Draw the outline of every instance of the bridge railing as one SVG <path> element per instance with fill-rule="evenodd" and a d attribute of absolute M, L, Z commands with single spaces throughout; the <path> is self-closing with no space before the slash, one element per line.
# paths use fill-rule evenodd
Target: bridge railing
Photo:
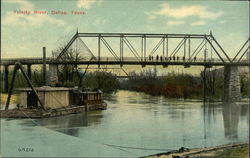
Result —
<path fill-rule="evenodd" d="M 129 57 L 123 57 L 122 59 L 118 59 L 113 57 L 108 56 L 106 57 L 102 57 L 100 58 L 100 62 L 141 62 L 177 62 L 182 63 L 180 62 L 187 63 L 193 63 L 198 62 L 202 63 L 206 62 L 213 63 L 221 63 L 223 62 L 219 59 L 213 58 L 207 58 L 205 61 L 204 58 L 199 58 L 185 59 L 181 57 L 163 57 L 143 58 Z M 12 65 L 16 62 L 27 63 L 33 64 L 42 62 L 43 58 L 42 58 L 36 57 L 38 58 L 9 58 L 1 59 L 1 64 L 4 65 Z M 92 62 L 96 62 L 99 60 L 95 59 L 90 61 L 90 59 L 84 59 L 78 62 L 84 61 L 88 61 L 89 62 L 94 61 Z M 49 64 L 50 61 L 54 61 L 56 60 L 52 58 L 48 58 L 46 59 Z M 247 60 L 242 60 L 241 63 L 246 63 L 249 61 Z"/>
<path fill-rule="evenodd" d="M 146 58 L 141 58 L 139 59 L 135 57 L 123 57 L 122 59 L 118 60 L 116 58 L 112 57 L 102 57 L 101 56 L 100 61 L 119 61 L 123 62 L 124 60 L 124 62 L 129 61 L 134 62 L 132 61 L 137 62 L 208 62 L 221 63 L 223 62 L 219 59 L 211 58 L 206 59 L 206 60 L 203 58 L 190 59 L 186 59 L 182 57 L 174 57 L 176 58 L 170 57 L 172 58 L 168 57 L 160 57 L 156 58 L 158 57 L 148 58 L 150 57 Z"/>

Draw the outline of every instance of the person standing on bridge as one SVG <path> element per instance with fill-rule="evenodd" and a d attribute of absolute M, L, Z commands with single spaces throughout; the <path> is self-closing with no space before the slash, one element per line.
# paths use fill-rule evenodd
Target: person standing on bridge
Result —
<path fill-rule="evenodd" d="M 161 55 L 160 58 L 161 62 L 163 59 Z"/>
<path fill-rule="evenodd" d="M 179 60 L 179 56 L 177 56 L 177 62 Z"/>
<path fill-rule="evenodd" d="M 173 60 L 175 61 L 175 56 L 173 56 Z"/>
<path fill-rule="evenodd" d="M 194 61 L 196 61 L 196 55 L 194 58 Z"/>
<path fill-rule="evenodd" d="M 157 54 L 156 59 L 158 62 L 159 57 Z"/>

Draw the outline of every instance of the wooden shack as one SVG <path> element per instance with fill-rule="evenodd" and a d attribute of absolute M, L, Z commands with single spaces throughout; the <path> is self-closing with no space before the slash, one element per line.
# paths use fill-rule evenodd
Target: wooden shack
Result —
<path fill-rule="evenodd" d="M 74 89 L 72 88 L 57 87 L 53 87 L 43 86 L 45 87 L 40 87 L 36 88 L 36 90 L 41 101 L 46 109 L 53 109 L 60 108 L 68 106 L 70 106 L 72 103 L 71 94 L 72 96 L 71 91 Z M 37 98 L 31 88 L 21 88 L 17 90 L 20 92 L 20 106 L 21 106 L 25 108 L 37 108 L 39 105 Z"/>
<path fill-rule="evenodd" d="M 72 104 L 77 105 L 82 105 L 97 104 L 101 104 L 103 102 L 102 97 L 102 91 L 99 90 L 95 91 L 91 91 L 87 89 L 86 89 L 82 91 L 74 90 L 73 91 L 73 95 L 70 96 L 73 96 Z"/>
<path fill-rule="evenodd" d="M 86 89 L 82 90 L 77 88 L 53 87 L 43 86 L 45 87 L 36 87 L 34 91 L 30 88 L 23 88 L 17 89 L 20 93 L 20 102 L 15 109 L 10 109 L 0 110 L 0 117 L 13 118 L 26 118 L 27 116 L 31 118 L 42 118 L 47 117 L 62 116 L 64 115 L 80 113 L 88 111 L 97 110 L 104 110 L 107 108 L 107 104 L 102 100 L 102 92 L 99 90 L 91 91 Z M 40 101 L 42 105 L 41 107 Z"/>
<path fill-rule="evenodd" d="M 101 105 L 103 101 L 102 98 L 102 92 L 99 90 L 95 91 L 91 91 L 87 89 L 82 91 L 78 89 L 72 88 L 59 87 L 55 87 L 43 86 L 44 87 L 39 87 L 35 88 L 41 101 L 44 106 L 45 109 L 53 109 L 65 107 L 70 106 L 97 105 Z M 20 106 L 24 107 L 25 108 L 36 108 L 40 106 L 40 105 L 37 98 L 31 88 L 19 88 L 21 89 L 17 89 L 20 93 Z"/>

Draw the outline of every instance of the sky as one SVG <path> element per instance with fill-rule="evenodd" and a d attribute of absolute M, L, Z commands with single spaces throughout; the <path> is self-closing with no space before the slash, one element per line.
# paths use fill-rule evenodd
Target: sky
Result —
<path fill-rule="evenodd" d="M 117 32 L 122 33 L 180 33 L 209 34 L 211 30 L 213 35 L 229 55 L 231 57 L 233 57 L 249 37 L 249 2 L 245 1 L 188 1 L 138 0 L 116 0 L 55 0 L 51 1 L 47 0 L 2 0 L 1 11 L 1 30 L 2 34 L 1 37 L 2 45 L 1 52 L 3 58 L 10 57 L 16 58 L 21 57 L 42 57 L 42 47 L 46 47 L 48 56 L 50 56 L 51 52 L 59 47 L 59 45 L 64 44 L 73 36 L 78 28 L 78 32 L 86 33 L 91 32 L 97 33 L 102 32 L 113 33 Z M 53 11 L 67 12 L 67 15 L 50 14 Z M 49 14 L 34 14 L 33 11 L 47 11 Z M 75 15 L 70 11 L 80 12 L 84 12 L 84 14 Z M 29 15 L 22 13 L 31 11 Z"/>

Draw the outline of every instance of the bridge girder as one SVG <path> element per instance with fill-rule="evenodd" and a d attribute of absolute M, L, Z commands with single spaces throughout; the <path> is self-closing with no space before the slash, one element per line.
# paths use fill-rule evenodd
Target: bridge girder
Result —
<path fill-rule="evenodd" d="M 59 60 L 67 51 L 77 38 L 96 38 L 98 41 L 97 48 L 97 59 L 100 63 L 101 57 L 101 44 L 104 44 L 108 51 L 117 61 L 123 62 L 126 55 L 124 52 L 124 45 L 133 53 L 134 57 L 141 61 L 146 61 L 158 50 L 161 45 L 162 47 L 162 53 L 161 57 L 165 59 L 166 58 L 174 58 L 182 47 L 184 49 L 183 54 L 183 60 L 193 61 L 204 47 L 206 47 L 207 42 L 211 47 L 211 48 L 223 63 L 226 62 L 232 62 L 230 58 L 211 33 L 209 35 L 203 34 L 156 34 L 134 33 L 80 33 L 76 32 L 76 33 L 64 48 L 61 52 L 56 59 Z M 116 38 L 120 39 L 120 55 L 118 55 L 107 41 L 106 38 Z M 198 48 L 192 53 L 190 49 L 191 45 L 190 40 L 193 39 L 202 39 L 206 42 Z M 136 50 L 128 39 L 129 38 L 134 38 L 141 39 L 141 43 L 138 45 L 141 45 L 141 56 Z M 148 39 L 158 39 L 160 40 L 154 48 L 148 53 L 147 49 L 147 45 L 146 40 Z M 176 47 L 173 52 L 169 52 L 169 39 L 182 39 Z"/>
<path fill-rule="evenodd" d="M 249 53 L 250 51 L 250 37 L 249 37 L 240 49 L 232 60 L 234 62 L 240 62 L 245 54 L 248 52 L 249 54 L 248 53 L 249 56 L 248 57 L 249 59 L 247 60 L 250 60 L 250 53 Z M 237 60 L 237 57 L 241 54 L 240 58 Z"/>

